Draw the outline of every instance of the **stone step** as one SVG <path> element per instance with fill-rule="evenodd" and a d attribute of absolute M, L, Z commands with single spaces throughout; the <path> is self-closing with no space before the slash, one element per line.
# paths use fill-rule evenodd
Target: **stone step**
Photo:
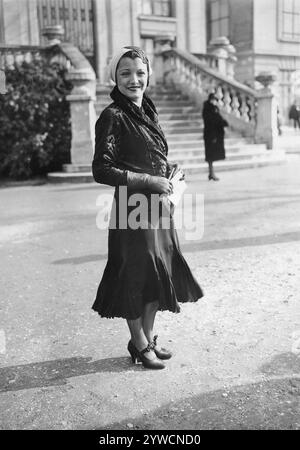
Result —
<path fill-rule="evenodd" d="M 203 123 L 202 116 L 202 114 L 198 112 L 199 113 L 187 113 L 185 114 L 179 113 L 172 114 L 174 113 L 165 113 L 159 114 L 159 118 L 160 124 L 162 120 L 163 121 L 190 120 L 194 120 L 201 121 L 201 123 Z"/>
<path fill-rule="evenodd" d="M 192 105 L 184 107 L 178 107 L 166 106 L 160 107 L 160 105 L 157 109 L 159 115 L 164 114 L 181 114 L 198 113 L 200 112 L 199 109 Z"/>
<path fill-rule="evenodd" d="M 202 141 L 201 145 L 189 148 L 169 148 L 168 158 L 179 158 L 188 157 L 186 158 L 195 157 L 204 154 L 204 144 Z M 236 154 L 237 156 L 242 152 L 248 152 L 251 154 L 261 153 L 267 151 L 266 146 L 262 144 L 258 145 L 241 144 L 241 145 L 225 145 L 226 154 Z"/>
<path fill-rule="evenodd" d="M 164 107 L 175 107 L 173 108 L 182 107 L 189 107 L 193 106 L 194 108 L 194 104 L 191 101 L 187 100 L 157 100 L 155 103 L 156 108 L 158 109 Z"/>
<path fill-rule="evenodd" d="M 198 120 L 190 120 L 186 119 L 188 120 L 160 120 L 159 123 L 163 129 L 172 128 L 177 128 L 179 129 L 189 127 L 198 127 L 203 128 L 203 122 Z"/>
<path fill-rule="evenodd" d="M 257 150 L 247 151 L 242 149 L 237 152 L 226 151 L 226 161 L 235 161 L 239 160 L 240 161 L 254 159 L 252 158 L 259 159 L 268 157 L 270 156 L 265 153 L 269 151 L 267 150 L 263 151 L 259 149 Z M 194 164 L 201 163 L 205 160 L 205 155 L 204 151 L 198 151 L 198 155 L 190 156 L 182 154 L 178 155 L 174 155 L 170 153 L 168 156 L 168 160 L 173 163 L 177 163 L 181 166 L 186 165 L 190 165 Z"/>
<path fill-rule="evenodd" d="M 179 94 L 181 93 L 167 93 L 157 94 L 157 93 L 153 95 L 149 94 L 149 96 L 151 99 L 155 104 L 160 101 L 162 100 L 165 101 L 178 101 L 182 100 L 189 101 L 189 97 L 185 95 Z"/>
<path fill-rule="evenodd" d="M 270 156 L 264 157 L 252 158 L 248 160 L 226 161 L 217 161 L 213 164 L 217 172 L 232 170 L 237 170 L 255 168 L 273 165 L 277 165 L 286 163 L 286 158 L 285 153 L 281 151 L 270 151 Z M 189 174 L 207 173 L 207 163 L 200 163 L 198 164 L 191 164 L 183 165 L 181 170 L 185 171 L 187 183 Z"/>
<path fill-rule="evenodd" d="M 201 131 L 202 130 L 196 129 L 195 132 L 179 133 L 173 132 L 175 133 L 170 133 L 170 129 L 165 135 L 166 139 L 168 143 L 169 144 L 180 141 L 194 141 L 201 140 L 203 139 Z"/>
<path fill-rule="evenodd" d="M 196 126 L 176 127 L 174 128 L 170 126 L 164 127 L 162 127 L 162 128 L 168 140 L 168 138 L 175 135 L 177 139 L 180 135 L 180 139 L 187 135 L 189 135 L 198 134 L 203 132 L 203 126 L 199 125 Z"/>
<path fill-rule="evenodd" d="M 94 182 L 94 179 L 91 171 L 86 171 L 88 172 L 69 173 L 65 172 L 52 172 L 47 174 L 48 181 L 52 183 L 81 183 Z"/>
<path fill-rule="evenodd" d="M 230 170 L 239 170 L 280 164 L 284 164 L 286 161 L 285 151 L 273 150 L 268 152 L 269 156 L 265 157 L 252 158 L 248 160 L 232 160 L 218 161 L 213 164 L 218 172 Z M 59 172 L 48 173 L 48 181 L 54 183 L 79 183 L 94 182 L 91 170 L 84 172 L 73 173 Z M 186 175 L 186 181 L 189 181 L 188 175 L 207 173 L 207 163 L 203 162 L 196 164 L 185 164 L 181 166 Z M 105 184 L 100 186 L 104 188 L 108 188 Z"/>

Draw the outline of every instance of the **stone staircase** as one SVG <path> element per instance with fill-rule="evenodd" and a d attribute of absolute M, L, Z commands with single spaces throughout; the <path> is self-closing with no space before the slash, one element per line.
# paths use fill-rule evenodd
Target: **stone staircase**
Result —
<path fill-rule="evenodd" d="M 194 174 L 207 173 L 208 168 L 204 158 L 203 123 L 200 110 L 186 97 L 179 92 L 162 86 L 155 89 L 150 89 L 149 93 L 157 108 L 161 126 L 165 133 L 169 147 L 169 161 L 180 165 L 186 174 Z M 253 144 L 250 138 L 245 138 L 230 129 L 226 129 L 225 145 L 226 153 L 226 160 L 219 161 L 214 164 L 217 171 L 253 168 L 274 164 L 282 164 L 285 160 L 285 154 L 283 150 L 267 150 L 265 145 Z M 63 172 L 48 174 L 49 181 L 58 182 L 84 182 L 93 181 L 90 166 L 82 165 L 66 165 Z M 111 101 L 109 95 L 110 89 L 98 86 L 96 108 L 97 116 Z"/>

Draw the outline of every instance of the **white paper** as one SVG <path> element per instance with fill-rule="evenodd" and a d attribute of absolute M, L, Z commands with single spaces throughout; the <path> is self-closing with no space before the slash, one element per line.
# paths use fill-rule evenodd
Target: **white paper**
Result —
<path fill-rule="evenodd" d="M 184 174 L 180 171 L 175 174 L 175 176 L 170 180 L 172 181 L 173 189 L 173 193 L 168 196 L 169 201 L 173 203 L 175 206 L 179 203 L 183 193 L 186 190 L 187 186 L 185 180 L 180 180 Z"/>

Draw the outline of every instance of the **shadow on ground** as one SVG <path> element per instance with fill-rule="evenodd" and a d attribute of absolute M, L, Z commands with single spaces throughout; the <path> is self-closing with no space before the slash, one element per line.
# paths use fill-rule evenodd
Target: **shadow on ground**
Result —
<path fill-rule="evenodd" d="M 97 429 L 110 430 L 118 430 L 129 429 L 154 430 L 212 430 L 216 429 L 235 430 L 261 430 L 265 429 L 292 430 L 300 429 L 300 355 L 290 352 L 277 355 L 259 368 L 259 371 L 266 375 L 266 380 L 258 382 L 225 388 L 183 399 L 179 402 L 172 402 L 138 418 L 128 418 L 122 422 L 114 423 L 106 427 Z"/>
<path fill-rule="evenodd" d="M 284 243 L 300 241 L 300 232 L 288 232 L 290 233 L 275 234 L 242 238 L 223 240 L 218 240 L 203 242 L 196 241 L 184 242 L 180 246 L 182 251 L 186 253 L 204 250 L 212 250 L 229 249 L 246 247 L 267 245 Z M 107 259 L 107 254 L 96 255 L 87 255 L 78 257 L 66 258 L 53 261 L 52 264 L 57 265 L 63 265 L 70 264 L 75 265 L 99 261 Z"/>
<path fill-rule="evenodd" d="M 104 372 L 114 372 L 135 371 L 142 370 L 141 365 L 133 366 L 128 357 L 109 358 L 93 361 L 91 357 L 71 357 L 73 358 L 60 359 L 14 366 L 0 368 L 0 393 L 3 392 L 34 388 L 39 388 L 53 386 L 65 385 L 68 378 Z"/>
<path fill-rule="evenodd" d="M 172 402 L 138 418 L 128 418 L 121 422 L 115 423 L 103 428 L 96 428 L 100 430 L 217 430 L 300 430 L 300 424 L 299 408 L 300 404 L 300 377 L 285 378 L 238 386 L 225 390 L 218 390 L 184 399 L 178 402 Z"/>

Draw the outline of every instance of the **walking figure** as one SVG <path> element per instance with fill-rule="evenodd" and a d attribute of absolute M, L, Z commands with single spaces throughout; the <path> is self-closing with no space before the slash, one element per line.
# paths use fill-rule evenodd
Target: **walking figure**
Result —
<path fill-rule="evenodd" d="M 228 122 L 221 116 L 217 103 L 217 97 L 212 93 L 208 95 L 208 100 L 204 102 L 203 112 L 202 112 L 204 123 L 204 132 L 205 154 L 205 159 L 208 163 L 209 167 L 209 172 L 208 179 L 216 181 L 220 179 L 214 174 L 213 162 L 216 161 L 225 159 L 224 136 L 224 128 L 228 126 Z"/>
<path fill-rule="evenodd" d="M 295 131 L 298 125 L 299 130 L 300 128 L 300 107 L 294 102 L 291 107 L 289 111 L 289 119 L 293 120 Z"/>

